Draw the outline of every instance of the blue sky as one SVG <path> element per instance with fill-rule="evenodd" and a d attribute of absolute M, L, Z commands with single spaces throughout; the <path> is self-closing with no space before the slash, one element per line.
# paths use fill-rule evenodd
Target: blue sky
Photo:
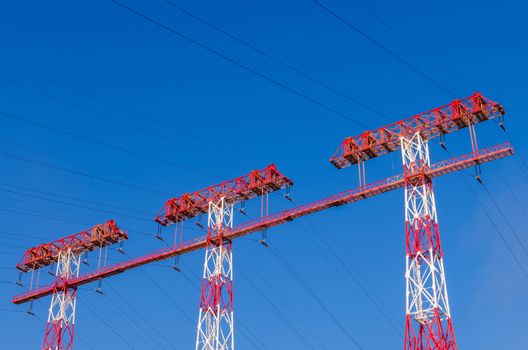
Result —
<path fill-rule="evenodd" d="M 296 183 L 292 192 L 297 204 L 357 186 L 355 169 L 337 170 L 327 161 L 344 137 L 361 133 L 366 128 L 318 106 L 148 22 L 107 0 L 81 3 L 24 1 L 4 3 L 0 16 L 0 116 L 3 126 L 0 131 L 0 215 L 3 224 L 0 233 L 0 334 L 6 348 L 35 349 L 41 346 L 49 298 L 42 299 L 33 306 L 38 319 L 25 314 L 26 306 L 13 306 L 9 299 L 23 290 L 12 282 L 18 277 L 14 267 L 27 247 L 73 233 L 113 217 L 130 235 L 126 253 L 132 257 L 164 246 L 153 237 L 156 227 L 151 219 L 170 195 L 177 196 L 273 163 Z M 527 170 L 521 166 L 527 150 L 524 113 L 527 50 L 524 17 L 528 6 L 520 1 L 358 2 L 447 69 L 433 62 L 351 2 L 328 0 L 325 4 L 461 98 L 477 90 L 506 107 L 506 126 L 515 144 L 518 156 L 483 166 L 483 180 L 507 220 L 505 221 L 481 186 L 468 176 L 469 188 L 461 174 L 448 175 L 435 181 L 436 196 L 455 331 L 460 349 L 524 348 L 527 340 L 525 328 L 527 281 L 473 194 L 473 190 L 524 267 L 528 270 L 528 257 L 513 236 L 514 231 L 525 244 Z M 246 1 L 173 2 L 268 53 L 386 115 L 382 117 L 326 89 L 226 37 L 161 1 L 144 2 L 131 0 L 124 3 L 265 76 L 372 128 L 451 102 L 454 98 L 308 1 Z M 403 190 L 398 190 L 375 198 L 320 213 L 268 231 L 269 240 L 364 349 L 401 348 L 404 322 L 404 247 Z M 113 277 L 103 283 L 104 297 L 94 292 L 96 284 L 79 288 L 76 328 L 76 349 L 190 349 L 194 345 L 203 251 L 182 257 L 182 274 L 170 269 L 171 260 Z M 327 349 L 353 346 L 348 338 L 269 250 L 258 244 L 258 235 L 234 242 L 236 346 L 243 349 Z M 401 172 L 398 153 L 367 162 L 367 180 L 372 181 Z M 489 146 L 507 139 L 494 122 L 477 127 L 480 146 Z M 448 136 L 448 146 L 454 155 L 471 150 L 467 131 Z M 271 212 L 293 206 L 279 196 L 272 196 Z M 430 146 L 433 159 L 449 157 L 439 146 Z M 183 233 L 189 239 L 201 234 L 191 222 Z M 124 259 L 112 249 L 110 259 Z M 259 215 L 253 203 L 251 215 Z M 246 220 L 239 214 L 234 223 Z"/>

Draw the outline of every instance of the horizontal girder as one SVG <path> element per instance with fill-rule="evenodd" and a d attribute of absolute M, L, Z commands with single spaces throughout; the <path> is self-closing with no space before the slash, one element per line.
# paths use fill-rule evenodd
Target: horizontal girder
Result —
<path fill-rule="evenodd" d="M 404 176 L 401 174 L 360 187 L 339 193 L 323 199 L 247 222 L 235 227 L 232 231 L 224 234 L 224 239 L 230 240 L 282 224 L 303 216 L 330 208 L 354 202 L 396 189 L 404 186 Z M 205 248 L 207 244 L 207 236 L 202 236 L 174 246 L 170 246 L 154 252 L 89 272 L 67 281 L 70 287 L 76 287 L 82 285 L 123 272 L 127 270 Z M 509 143 L 505 143 L 433 164 L 427 171 L 427 177 L 432 178 L 447 174 L 476 165 L 512 155 L 513 151 Z M 49 295 L 53 292 L 53 285 L 47 285 L 15 296 L 12 301 L 16 304 L 20 304 Z"/>
<path fill-rule="evenodd" d="M 203 214 L 207 213 L 209 202 L 217 202 L 221 197 L 225 198 L 226 203 L 232 203 L 239 201 L 246 200 L 293 185 L 291 180 L 279 172 L 274 164 L 272 164 L 261 170 L 254 170 L 249 174 L 191 193 L 184 194 L 178 198 L 172 198 L 167 201 L 154 220 L 163 226 L 182 221 Z"/>
<path fill-rule="evenodd" d="M 37 269 L 57 262 L 60 253 L 65 251 L 71 249 L 74 254 L 79 254 L 110 245 L 129 238 L 125 232 L 118 228 L 114 220 L 110 220 L 105 223 L 96 225 L 89 229 L 60 239 L 52 242 L 42 244 L 36 247 L 29 248 L 24 254 L 22 258 L 16 266 L 17 269 L 26 272 L 33 269 Z"/>
<path fill-rule="evenodd" d="M 503 116 L 505 112 L 501 105 L 488 99 L 477 92 L 470 96 L 459 100 L 455 100 L 449 104 L 434 109 L 371 131 L 366 131 L 357 137 L 348 137 L 343 141 L 330 161 L 335 166 L 341 169 L 359 162 L 368 160 L 400 149 L 400 137 L 408 137 L 419 133 L 424 140 L 429 140 L 467 127 L 472 124 L 476 124 L 491 119 Z"/>

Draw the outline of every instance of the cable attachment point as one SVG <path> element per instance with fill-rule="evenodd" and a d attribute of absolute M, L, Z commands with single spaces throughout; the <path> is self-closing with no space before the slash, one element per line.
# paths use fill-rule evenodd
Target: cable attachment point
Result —
<path fill-rule="evenodd" d="M 104 295 L 104 293 L 102 289 L 102 279 L 99 279 L 98 283 L 98 287 L 95 290 L 95 292 L 101 295 Z"/>
<path fill-rule="evenodd" d="M 287 193 L 283 194 L 283 197 L 287 200 L 291 202 L 293 201 L 292 196 L 291 198 L 290 186 L 287 186 L 286 188 L 286 192 Z"/>
<path fill-rule="evenodd" d="M 267 242 L 267 229 L 265 229 L 261 231 L 262 233 L 261 240 L 259 242 L 264 246 L 267 248 L 269 248 L 269 246 Z"/>
<path fill-rule="evenodd" d="M 35 316 L 35 313 L 33 311 L 33 304 L 34 302 L 35 301 L 31 300 L 28 310 L 25 312 L 31 316 Z"/>
<path fill-rule="evenodd" d="M 502 115 L 501 114 L 498 118 L 498 124 L 501 129 L 505 132 L 507 132 L 507 131 L 504 124 L 504 116 Z"/>
<path fill-rule="evenodd" d="M 175 255 L 174 264 L 172 265 L 172 269 L 173 269 L 178 272 L 181 272 L 181 269 L 179 264 L 179 260 L 180 256 L 178 254 L 176 257 Z"/>
<path fill-rule="evenodd" d="M 162 232 L 162 226 L 160 225 L 158 225 L 157 230 L 157 234 L 156 232 L 155 238 L 161 241 L 164 241 L 164 239 L 161 234 Z"/>
<path fill-rule="evenodd" d="M 19 275 L 17 281 L 16 280 L 15 284 L 21 287 L 23 287 L 24 286 L 22 280 L 23 272 L 21 271 L 20 270 Z"/>
<path fill-rule="evenodd" d="M 117 249 L 118 252 L 122 254 L 126 254 L 124 248 L 124 241 L 120 241 L 119 243 L 119 247 Z"/>
<path fill-rule="evenodd" d="M 482 179 L 481 176 L 481 169 L 480 164 L 477 164 L 475 167 L 475 179 L 482 185 L 484 184 Z"/>
<path fill-rule="evenodd" d="M 448 149 L 446 145 L 445 134 L 441 134 L 440 136 L 440 140 L 439 143 L 442 148 L 446 151 L 448 151 Z"/>
<path fill-rule="evenodd" d="M 240 208 L 238 210 L 240 213 L 246 216 L 247 216 L 247 214 L 245 210 L 245 201 L 241 201 L 240 204 Z"/>
<path fill-rule="evenodd" d="M 204 227 L 202 223 L 201 222 L 202 215 L 198 215 L 196 222 L 195 220 L 195 225 L 203 229 Z"/>
<path fill-rule="evenodd" d="M 81 261 L 82 264 L 89 266 L 88 253 L 89 252 L 85 252 L 83 255 L 83 257 Z"/>

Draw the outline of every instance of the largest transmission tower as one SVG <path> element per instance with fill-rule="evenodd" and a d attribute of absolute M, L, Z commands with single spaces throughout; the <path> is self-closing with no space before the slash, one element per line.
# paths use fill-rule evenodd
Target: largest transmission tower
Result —
<path fill-rule="evenodd" d="M 428 140 L 439 137 L 443 139 L 446 134 L 465 128 L 469 129 L 473 154 L 479 153 L 474 126 L 478 123 L 494 118 L 502 118 L 504 111 L 502 106 L 484 97 L 479 93 L 475 93 L 471 96 L 397 122 L 372 131 L 367 131 L 359 136 L 346 138 L 330 161 L 339 169 L 358 164 L 360 186 L 365 183 L 364 161 L 401 149 L 403 166 L 403 186 L 405 191 L 406 279 L 406 314 L 404 350 L 457 350 L 448 298 L 441 245 L 431 173 Z M 478 161 L 473 164 L 478 167 Z"/>

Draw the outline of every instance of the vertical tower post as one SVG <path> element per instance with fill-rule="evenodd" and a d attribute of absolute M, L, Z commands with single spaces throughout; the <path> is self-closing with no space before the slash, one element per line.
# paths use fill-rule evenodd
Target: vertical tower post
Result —
<path fill-rule="evenodd" d="M 456 342 L 451 318 L 443 262 L 443 253 L 441 248 L 433 185 L 431 179 L 425 175 L 425 171 L 430 165 L 428 143 L 424 141 L 419 133 L 406 137 L 401 137 L 401 145 L 405 186 L 406 271 L 406 318 L 404 350 L 457 350 Z"/>
<path fill-rule="evenodd" d="M 73 348 L 76 301 L 76 288 L 70 288 L 67 283 L 72 278 L 78 276 L 79 272 L 81 258 L 80 254 L 74 254 L 71 248 L 60 252 L 58 257 L 55 278 L 55 285 L 49 310 L 49 314 L 45 332 L 44 341 L 42 348 L 44 350 L 72 350 Z"/>
<path fill-rule="evenodd" d="M 204 267 L 196 343 L 196 350 L 234 350 L 233 285 L 232 241 L 225 239 L 224 234 L 231 231 L 233 226 L 233 204 L 227 204 L 224 197 L 217 202 L 209 202 L 207 244 Z"/>

